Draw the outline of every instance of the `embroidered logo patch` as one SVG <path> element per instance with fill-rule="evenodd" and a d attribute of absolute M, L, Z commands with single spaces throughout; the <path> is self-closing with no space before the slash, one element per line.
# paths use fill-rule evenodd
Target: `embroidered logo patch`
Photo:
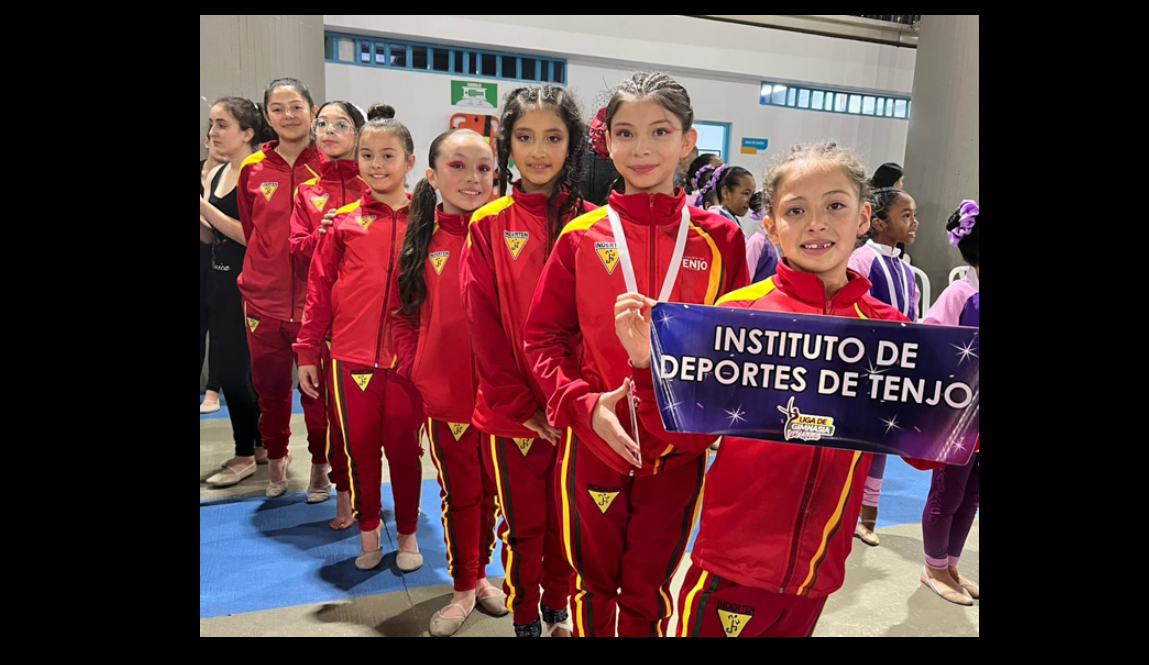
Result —
<path fill-rule="evenodd" d="M 503 233 L 505 241 L 513 259 L 517 260 L 522 250 L 529 240 L 529 232 L 513 232 L 507 231 Z"/>
<path fill-rule="evenodd" d="M 596 252 L 603 264 L 609 274 L 612 275 L 619 262 L 619 256 L 616 243 L 610 242 L 595 242 L 595 248 Z"/>

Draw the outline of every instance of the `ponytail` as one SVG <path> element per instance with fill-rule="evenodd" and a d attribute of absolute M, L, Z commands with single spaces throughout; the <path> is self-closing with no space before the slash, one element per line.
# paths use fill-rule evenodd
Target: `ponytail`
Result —
<path fill-rule="evenodd" d="M 435 212 L 438 202 L 437 193 L 425 177 L 415 187 L 412 197 L 410 218 L 400 255 L 399 291 L 400 295 L 400 313 L 417 318 L 419 310 L 427 299 L 427 291 L 424 275 L 423 264 L 426 260 L 435 224 Z"/>

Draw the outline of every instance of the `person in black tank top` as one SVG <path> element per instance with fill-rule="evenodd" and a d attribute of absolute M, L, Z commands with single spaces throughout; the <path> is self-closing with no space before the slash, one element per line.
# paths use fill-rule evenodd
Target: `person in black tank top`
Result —
<path fill-rule="evenodd" d="M 206 357 L 207 340 L 210 323 L 209 313 L 211 260 L 213 237 L 212 231 L 201 220 L 200 233 L 200 329 L 199 366 L 201 375 Z M 201 414 L 216 413 L 219 409 L 219 394 L 220 388 L 218 380 L 209 364 L 206 389 L 201 406 Z M 209 174 L 220 163 L 213 158 L 200 161 L 201 177 L 201 198 L 205 195 L 204 184 Z M 204 148 L 210 150 L 210 137 L 205 139 Z"/>
<path fill-rule="evenodd" d="M 210 278 L 210 363 L 218 375 L 230 416 L 235 444 L 235 457 L 224 464 L 224 469 L 207 480 L 217 488 L 234 485 L 255 474 L 256 463 L 266 463 L 266 455 L 262 450 L 258 426 L 260 415 L 257 399 L 251 380 L 251 361 L 247 343 L 242 301 L 236 282 L 243 265 L 246 248 L 238 211 L 236 182 L 241 164 L 251 153 L 256 129 L 250 126 L 259 121 L 258 112 L 250 101 L 236 98 L 225 98 L 213 106 L 211 113 L 213 150 L 228 161 L 213 172 L 206 200 L 201 196 L 201 215 L 213 228 Z"/>

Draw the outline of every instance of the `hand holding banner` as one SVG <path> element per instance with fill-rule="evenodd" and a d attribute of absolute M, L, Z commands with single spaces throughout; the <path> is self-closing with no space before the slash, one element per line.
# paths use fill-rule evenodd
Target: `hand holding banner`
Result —
<path fill-rule="evenodd" d="M 666 430 L 748 438 L 896 455 L 951 464 L 968 464 L 979 435 L 979 329 L 927 326 L 872 320 L 660 303 L 652 310 L 651 344 L 655 391 Z"/>

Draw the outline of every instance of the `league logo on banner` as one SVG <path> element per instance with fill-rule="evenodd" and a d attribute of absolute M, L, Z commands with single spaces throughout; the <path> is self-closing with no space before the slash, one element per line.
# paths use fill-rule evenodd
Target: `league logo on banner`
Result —
<path fill-rule="evenodd" d="M 950 464 L 966 464 L 972 456 L 979 434 L 979 329 L 927 326 L 881 321 L 660 303 L 652 311 L 652 368 L 658 405 L 667 431 L 711 434 L 895 455 Z"/>

